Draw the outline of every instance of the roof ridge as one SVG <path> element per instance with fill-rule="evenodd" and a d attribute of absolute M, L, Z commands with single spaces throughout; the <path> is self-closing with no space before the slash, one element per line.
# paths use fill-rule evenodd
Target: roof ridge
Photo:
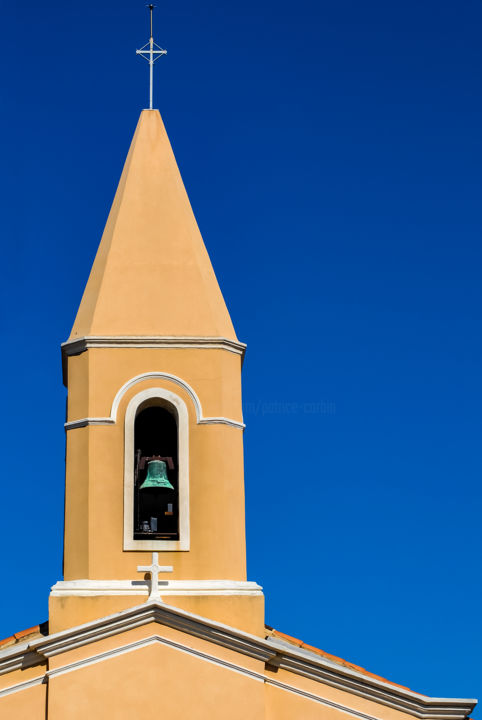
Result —
<path fill-rule="evenodd" d="M 334 655 L 314 646 L 307 644 L 302 640 L 289 635 L 267 625 L 264 626 L 269 632 L 267 637 L 278 637 L 288 643 L 300 648 L 317 654 L 340 665 L 357 671 L 361 673 L 403 689 L 412 691 L 409 687 L 402 685 L 370 671 L 365 668 L 338 656 Z"/>

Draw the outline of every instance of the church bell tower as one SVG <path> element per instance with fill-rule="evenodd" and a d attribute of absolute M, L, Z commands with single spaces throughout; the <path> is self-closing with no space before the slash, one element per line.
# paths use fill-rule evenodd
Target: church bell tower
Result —
<path fill-rule="evenodd" d="M 144 602 L 150 583 L 136 569 L 150 564 L 153 552 L 158 554 L 159 563 L 173 570 L 162 574 L 158 589 L 164 602 L 252 632 L 263 632 L 263 597 L 260 586 L 246 579 L 241 368 L 245 347 L 237 338 L 185 190 L 160 114 L 156 109 L 142 111 L 95 260 L 68 340 L 63 346 L 64 381 L 67 387 L 64 579 L 53 587 L 50 598 L 51 633 Z"/>

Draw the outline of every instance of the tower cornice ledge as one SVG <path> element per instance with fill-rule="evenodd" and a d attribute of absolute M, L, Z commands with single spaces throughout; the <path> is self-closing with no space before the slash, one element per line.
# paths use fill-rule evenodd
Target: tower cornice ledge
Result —
<path fill-rule="evenodd" d="M 69 356 L 79 354 L 90 348 L 184 348 L 209 349 L 220 349 L 244 356 L 246 349 L 246 344 L 223 337 L 192 336 L 107 336 L 90 335 L 68 340 L 61 345 L 63 355 Z"/>
<path fill-rule="evenodd" d="M 241 356 L 241 362 L 243 363 L 247 345 L 238 341 L 219 336 L 167 336 L 121 335 L 90 335 L 77 338 L 72 338 L 61 344 L 63 382 L 66 387 L 68 381 L 67 364 L 67 357 L 81 354 L 91 348 L 133 348 L 137 349 L 148 348 L 171 349 L 191 349 L 224 350 Z"/>

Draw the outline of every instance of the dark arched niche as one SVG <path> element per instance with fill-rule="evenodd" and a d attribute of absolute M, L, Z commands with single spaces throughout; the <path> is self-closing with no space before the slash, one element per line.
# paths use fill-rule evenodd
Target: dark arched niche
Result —
<path fill-rule="evenodd" d="M 179 493 L 178 470 L 178 428 L 177 411 L 172 405 L 160 399 L 154 399 L 140 406 L 136 414 L 134 430 L 134 540 L 179 540 Z M 152 486 L 152 478 L 156 474 L 158 479 L 167 486 Z"/>

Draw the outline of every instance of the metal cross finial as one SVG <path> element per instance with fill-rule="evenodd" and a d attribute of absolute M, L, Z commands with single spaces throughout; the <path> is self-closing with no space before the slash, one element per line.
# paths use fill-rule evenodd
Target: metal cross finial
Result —
<path fill-rule="evenodd" d="M 167 51 L 161 48 L 153 41 L 153 10 L 155 6 L 149 3 L 148 7 L 150 14 L 150 35 L 149 40 L 141 49 L 136 50 L 136 54 L 142 56 L 149 62 L 150 76 L 149 107 L 149 109 L 153 109 L 153 70 L 154 64 L 162 55 L 166 55 Z"/>
<path fill-rule="evenodd" d="M 146 572 L 150 573 L 150 593 L 147 601 L 156 600 L 161 600 L 161 598 L 158 587 L 159 577 L 159 572 L 173 572 L 173 566 L 159 566 L 158 561 L 158 552 L 152 552 L 152 564 L 149 566 L 137 566 L 137 572 Z"/>

